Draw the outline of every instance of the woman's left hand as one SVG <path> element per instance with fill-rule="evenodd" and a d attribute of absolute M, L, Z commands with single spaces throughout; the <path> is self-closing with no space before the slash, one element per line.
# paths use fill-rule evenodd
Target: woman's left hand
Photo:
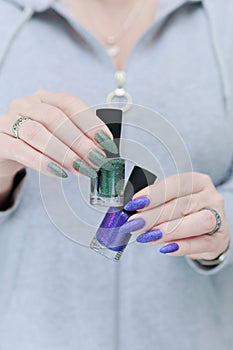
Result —
<path fill-rule="evenodd" d="M 220 255 L 226 249 L 229 244 L 229 229 L 225 214 L 224 205 L 224 198 L 216 189 L 212 182 L 211 178 L 207 175 L 199 173 L 184 173 L 170 176 L 161 181 L 142 190 L 134 195 L 133 200 L 124 207 L 128 210 L 138 210 L 138 213 L 131 217 L 129 221 L 124 225 L 126 230 L 128 224 L 133 234 L 141 235 L 137 237 L 137 241 L 142 243 L 149 242 L 153 244 L 162 244 L 166 245 L 159 251 L 174 256 L 187 256 L 193 259 L 204 259 L 209 260 L 214 259 Z M 218 231 L 213 234 L 209 234 L 216 228 L 216 217 L 212 211 L 204 208 L 212 208 L 220 215 L 221 221 L 221 225 Z"/>

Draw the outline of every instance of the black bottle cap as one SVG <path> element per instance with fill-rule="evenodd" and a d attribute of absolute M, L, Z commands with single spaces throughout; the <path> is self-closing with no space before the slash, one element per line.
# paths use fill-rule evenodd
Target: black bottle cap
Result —
<path fill-rule="evenodd" d="M 121 134 L 122 120 L 122 111 L 121 109 L 107 108 L 96 109 L 96 115 L 107 125 L 113 136 L 114 140 L 115 143 L 118 149 L 118 154 L 112 154 L 111 152 L 105 151 L 107 157 L 110 158 L 114 158 L 119 157 L 119 147 Z"/>
<path fill-rule="evenodd" d="M 124 204 L 128 203 L 132 198 L 135 193 L 139 191 L 148 186 L 153 184 L 157 178 L 157 176 L 149 171 L 145 169 L 141 168 L 137 166 L 134 166 L 124 190 Z"/>

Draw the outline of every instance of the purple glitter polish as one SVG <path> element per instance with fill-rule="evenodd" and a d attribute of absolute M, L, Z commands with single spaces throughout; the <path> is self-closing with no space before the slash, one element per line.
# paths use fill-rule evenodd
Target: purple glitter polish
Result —
<path fill-rule="evenodd" d="M 159 239 L 162 238 L 162 232 L 160 230 L 156 229 L 157 230 L 152 230 L 141 234 L 136 238 L 137 242 L 141 243 L 145 243 L 154 241 Z"/>
<path fill-rule="evenodd" d="M 130 216 L 134 215 L 137 211 L 128 211 L 124 209 L 124 206 L 120 208 L 115 208 L 111 207 L 105 215 L 89 247 L 94 250 L 108 258 L 112 260 L 118 261 L 127 245 L 132 235 L 128 230 L 133 230 L 132 224 L 129 224 L 129 229 L 120 231 L 120 228 L 126 223 Z M 144 169 L 135 166 L 130 176 L 124 191 L 124 205 L 132 199 L 133 195 L 145 187 L 150 185 L 154 183 L 156 176 L 150 172 Z M 135 221 L 138 220 L 137 225 L 140 221 L 140 227 L 142 227 L 142 220 L 143 222 L 143 227 L 145 223 L 144 219 L 135 219 Z"/>
<path fill-rule="evenodd" d="M 128 233 L 129 232 L 133 232 L 142 229 L 145 225 L 146 223 L 144 219 L 142 218 L 137 218 L 126 222 L 119 230 L 119 233 L 124 234 Z"/>
<path fill-rule="evenodd" d="M 148 197 L 144 196 L 132 200 L 125 205 L 124 209 L 128 211 L 133 211 L 145 208 L 146 207 L 150 204 L 150 201 Z"/>
<path fill-rule="evenodd" d="M 164 246 L 160 249 L 160 252 L 164 254 L 171 253 L 177 251 L 179 249 L 179 245 L 176 243 L 170 243 L 172 244 L 168 244 Z"/>

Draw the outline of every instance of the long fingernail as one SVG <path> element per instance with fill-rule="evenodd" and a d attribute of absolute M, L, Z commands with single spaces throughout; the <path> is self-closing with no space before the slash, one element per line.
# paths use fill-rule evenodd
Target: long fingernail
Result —
<path fill-rule="evenodd" d="M 83 161 L 79 159 L 78 159 L 73 162 L 73 167 L 80 172 L 87 176 L 91 178 L 95 178 L 97 177 L 97 173 L 96 170 Z"/>
<path fill-rule="evenodd" d="M 125 205 L 124 209 L 128 211 L 133 211 L 137 210 L 142 209 L 149 205 L 150 201 L 148 197 L 144 196 L 132 200 Z"/>
<path fill-rule="evenodd" d="M 98 132 L 95 136 L 95 140 L 106 150 L 114 154 L 116 154 L 118 153 L 118 149 L 115 143 L 114 142 L 108 135 L 101 131 L 102 132 Z"/>
<path fill-rule="evenodd" d="M 167 245 L 166 245 L 161 248 L 160 251 L 161 253 L 165 254 L 174 252 L 178 250 L 179 250 L 179 245 L 176 243 L 172 243 Z"/>
<path fill-rule="evenodd" d="M 104 154 L 96 150 L 93 150 L 89 152 L 88 157 L 92 162 L 100 167 L 101 167 L 109 171 L 111 171 L 113 168 L 111 163 L 107 161 L 109 161 L 109 160 Z"/>
<path fill-rule="evenodd" d="M 50 172 L 59 177 L 63 178 L 67 178 L 68 176 L 68 175 L 64 170 L 63 168 L 56 164 L 52 162 L 50 162 L 47 167 Z"/>
<path fill-rule="evenodd" d="M 145 221 L 143 218 L 138 218 L 128 221 L 123 225 L 121 227 L 119 230 L 120 234 L 129 233 L 133 231 L 136 231 L 144 227 L 146 222 Z"/>
<path fill-rule="evenodd" d="M 141 243 L 145 243 L 157 240 L 161 238 L 162 238 L 162 232 L 160 230 L 156 229 L 157 230 L 153 230 L 143 233 L 136 238 L 137 242 Z"/>

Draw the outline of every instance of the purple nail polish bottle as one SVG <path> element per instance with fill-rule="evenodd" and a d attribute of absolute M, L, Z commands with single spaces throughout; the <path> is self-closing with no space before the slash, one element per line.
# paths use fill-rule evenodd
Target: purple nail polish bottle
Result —
<path fill-rule="evenodd" d="M 112 260 L 118 261 L 127 245 L 131 237 L 131 233 L 121 234 L 119 228 L 128 220 L 130 216 L 134 215 L 137 211 L 128 211 L 124 209 L 124 205 L 130 201 L 135 193 L 148 186 L 154 183 L 157 177 L 152 173 L 147 170 L 141 168 L 137 166 L 135 166 L 132 171 L 124 191 L 124 202 L 121 208 L 110 207 L 108 211 L 105 215 L 90 245 L 91 248 L 99 253 Z"/>
<path fill-rule="evenodd" d="M 120 157 L 119 150 L 121 134 L 122 124 L 122 110 L 114 108 L 102 108 L 96 110 L 96 115 L 107 125 L 113 136 L 116 145 L 118 150 L 117 154 L 104 150 L 108 160 L 107 165 L 110 167 L 107 169 L 103 166 L 99 169 L 97 173 L 97 177 L 91 180 L 91 186 L 90 203 L 93 205 L 120 207 L 122 206 L 124 201 L 125 167 L 125 160 Z"/>

